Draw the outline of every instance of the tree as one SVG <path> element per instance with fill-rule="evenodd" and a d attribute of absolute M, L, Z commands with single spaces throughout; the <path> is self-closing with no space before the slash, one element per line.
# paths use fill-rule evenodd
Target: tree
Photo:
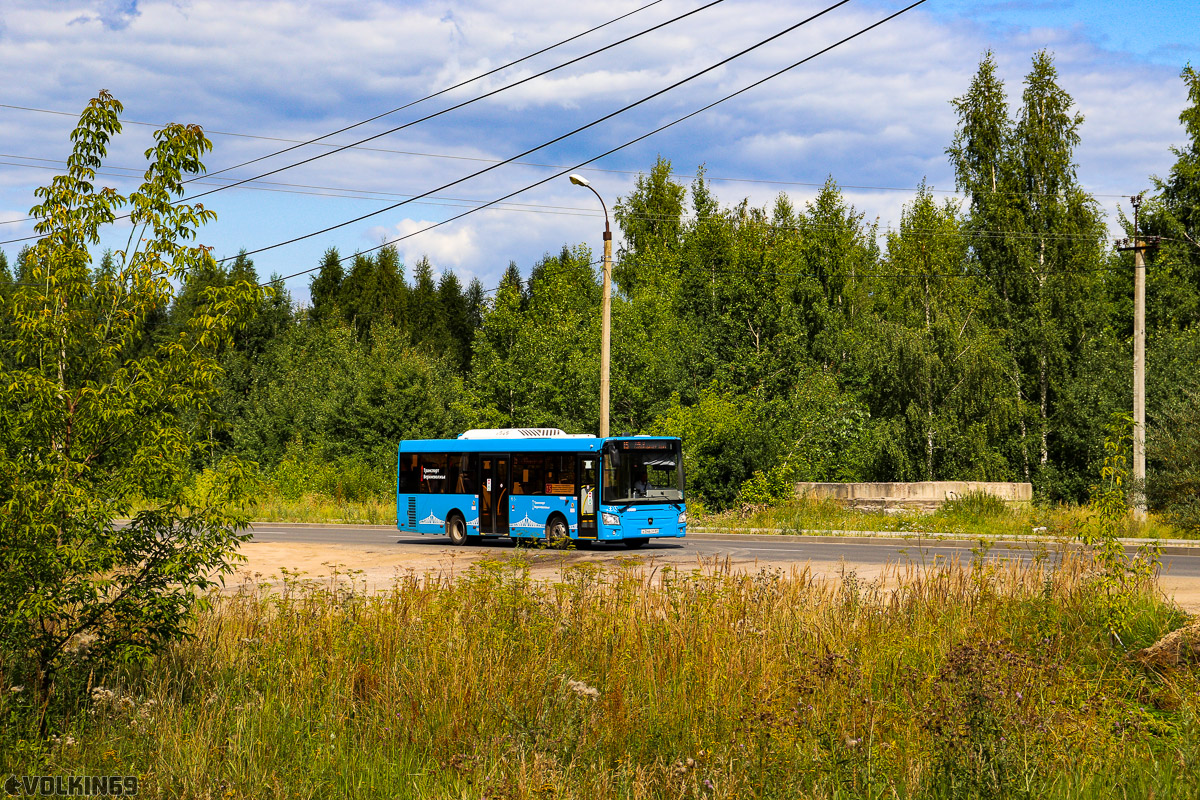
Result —
<path fill-rule="evenodd" d="M 1176 160 L 1167 178 L 1152 177 L 1156 191 L 1145 209 L 1142 222 L 1143 233 L 1165 237 L 1153 258 L 1153 268 L 1147 273 L 1147 324 L 1150 329 L 1166 326 L 1180 329 L 1200 322 L 1200 73 L 1189 65 L 1180 74 L 1188 88 L 1189 106 L 1179 115 L 1189 141 L 1186 146 L 1171 148 Z"/>
<path fill-rule="evenodd" d="M 415 266 L 413 279 L 414 284 L 409 294 L 409 299 L 412 329 L 411 338 L 414 344 L 421 346 L 438 355 L 447 354 L 454 355 L 454 343 L 448 325 L 448 321 L 433 274 L 433 266 L 427 257 L 422 257 Z"/>
<path fill-rule="evenodd" d="M 460 372 L 465 372 L 469 366 L 471 346 L 475 329 L 471 323 L 468 298 L 462 291 L 461 283 L 451 270 L 447 270 L 438 282 L 438 300 L 445 326 L 449 336 L 449 344 L 453 361 Z"/>
<path fill-rule="evenodd" d="M 1180 115 L 1189 143 L 1171 149 L 1176 158 L 1167 179 L 1153 178 L 1156 192 L 1147 204 L 1142 221 L 1142 233 L 1164 237 L 1147 270 L 1147 297 L 1148 359 L 1156 378 L 1148 384 L 1147 495 L 1152 507 L 1181 529 L 1200 530 L 1200 385 L 1195 366 L 1200 355 L 1200 73 L 1189 65 L 1180 74 L 1187 87 L 1189 104 Z"/>
<path fill-rule="evenodd" d="M 595 430 L 598 423 L 599 345 L 599 288 L 588 249 L 579 246 L 562 257 L 546 257 L 533 271 L 540 277 L 530 279 L 527 295 L 522 290 L 523 283 L 514 265 L 506 274 L 474 340 L 470 383 L 476 403 L 488 426 L 550 426 L 572 431 Z"/>
<path fill-rule="evenodd" d="M 999 480 L 1008 478 L 1008 465 L 999 446 L 1011 412 L 1011 401 L 1005 402 L 1004 354 L 997 337 L 987 323 L 978 277 L 970 273 L 961 217 L 954 202 L 938 206 L 927 188 L 922 186 L 914 203 L 905 208 L 898 230 L 887 235 L 886 273 L 873 294 L 875 317 L 870 336 L 874 357 L 866 368 L 866 394 L 873 416 L 887 421 L 894 442 L 905 449 L 904 458 L 880 478 L 907 480 L 974 479 Z"/>
<path fill-rule="evenodd" d="M 338 306 L 345 274 L 337 248 L 331 248 L 324 253 L 318 274 L 312 278 L 309 285 L 311 304 L 309 316 L 314 323 L 341 317 L 341 311 Z"/>
<path fill-rule="evenodd" d="M 23 284 L 4 308 L 14 330 L 6 345 L 15 360 L 0 380 L 0 634 L 6 670 L 33 683 L 41 705 L 42 731 L 57 675 L 69 650 L 95 664 L 141 659 L 185 633 L 190 614 L 231 563 L 244 521 L 234 510 L 242 468 L 232 461 L 212 492 L 187 502 L 185 479 L 192 457 L 209 446 L 204 427 L 188 429 L 183 419 L 203 419 L 210 410 L 220 370 L 216 354 L 260 294 L 247 284 L 208 291 L 206 306 L 148 354 L 136 356 L 148 316 L 171 301 L 173 282 L 182 282 L 206 260 L 207 248 L 189 242 L 214 213 L 198 204 L 179 203 L 185 176 L 202 173 L 201 156 L 212 148 L 200 127 L 173 124 L 155 132 L 142 185 L 128 196 L 93 183 L 111 137 L 120 131 L 120 102 L 102 91 L 81 114 L 66 172 L 35 192 L 41 202 L 31 210 L 40 237 L 22 263 Z M 109 268 L 92 270 L 89 249 L 122 206 L 129 206 L 130 249 L 115 252 Z M 123 526 L 112 521 L 128 514 L 132 495 L 164 498 Z"/>
<path fill-rule="evenodd" d="M 368 338 L 359 340 L 353 328 L 338 319 L 315 325 L 292 326 L 277 336 L 251 366 L 245 401 L 230 418 L 230 434 L 236 450 L 257 461 L 269 474 L 285 457 L 292 456 L 324 464 L 351 463 L 372 468 L 377 482 L 385 485 L 389 474 L 394 478 L 396 443 L 399 439 L 440 437 L 461 432 L 462 423 L 453 407 L 462 394 L 462 380 L 449 358 L 438 358 L 411 345 L 407 333 L 385 323 L 373 327 Z"/>
<path fill-rule="evenodd" d="M 1007 108 L 990 53 L 985 57 L 966 95 L 954 101 L 960 126 L 949 152 L 960 188 L 970 193 L 969 236 L 978 271 L 984 276 L 1011 355 L 1010 378 L 1018 410 L 1015 460 L 1021 473 L 1058 496 L 1067 491 L 1060 480 L 1063 468 L 1084 469 L 1088 458 L 1082 439 L 1060 412 L 1058 400 L 1074 378 L 1071 367 L 1105 321 L 1102 287 L 1095 270 L 1103 261 L 1104 227 L 1095 202 L 1078 185 L 1073 155 L 1083 117 L 1072 111 L 1073 99 L 1058 84 L 1052 57 L 1044 51 L 1035 54 L 1015 120 L 1006 119 Z"/>
<path fill-rule="evenodd" d="M 7 304 L 15 288 L 13 279 L 6 254 L 0 249 L 0 341 L 4 341 L 10 338 L 12 333 L 9 329 L 9 323 L 10 315 L 7 311 Z M 7 349 L 0 352 L 0 370 L 5 369 L 11 366 L 9 355 Z"/>
<path fill-rule="evenodd" d="M 660 156 L 648 175 L 639 175 L 634 191 L 627 198 L 619 199 L 614 208 L 615 221 L 623 232 L 625 243 L 620 249 L 613 273 L 614 281 L 622 291 L 629 293 L 647 272 L 673 271 L 674 255 L 678 248 L 683 230 L 683 202 L 686 192 L 685 188 L 671 178 L 671 162 Z"/>
<path fill-rule="evenodd" d="M 13 279 L 6 254 L 0 249 L 0 298 L 7 297 L 12 288 Z"/>

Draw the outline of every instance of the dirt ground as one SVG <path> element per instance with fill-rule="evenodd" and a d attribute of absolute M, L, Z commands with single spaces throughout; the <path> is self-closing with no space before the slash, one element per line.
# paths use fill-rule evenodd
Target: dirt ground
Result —
<path fill-rule="evenodd" d="M 645 550 L 634 552 L 615 550 L 554 551 L 525 548 L 521 550 L 474 547 L 422 547 L 420 551 L 392 546 L 251 542 L 242 545 L 241 552 L 246 558 L 235 575 L 225 579 L 229 591 L 246 582 L 279 582 L 283 569 L 308 579 L 327 580 L 334 573 L 368 590 L 387 589 L 395 578 L 409 574 L 439 573 L 452 576 L 463 572 L 482 559 L 528 558 L 533 579 L 556 580 L 564 567 L 581 562 L 611 565 L 632 559 L 648 568 L 667 566 L 687 570 L 706 567 L 695 556 L 671 550 Z M 756 572 L 761 569 L 780 569 L 786 572 L 807 567 L 814 575 L 836 579 L 853 570 L 861 583 L 869 583 L 879 579 L 887 570 L 882 565 L 835 561 L 815 561 L 805 562 L 738 559 L 729 563 L 734 570 Z M 1167 573 L 1158 581 L 1164 593 L 1190 614 L 1200 614 L 1200 578 L 1174 577 Z"/>

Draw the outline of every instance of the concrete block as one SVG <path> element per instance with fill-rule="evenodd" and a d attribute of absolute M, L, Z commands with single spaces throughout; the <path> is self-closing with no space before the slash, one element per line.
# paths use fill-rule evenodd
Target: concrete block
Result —
<path fill-rule="evenodd" d="M 1032 500 L 1032 484 L 1026 483 L 966 481 L 934 481 L 926 482 L 832 483 L 805 482 L 796 484 L 796 496 L 833 500 L 850 507 L 876 511 L 935 510 L 948 500 L 964 496 L 969 493 L 984 493 L 997 497 L 1010 505 L 1029 504 Z"/>

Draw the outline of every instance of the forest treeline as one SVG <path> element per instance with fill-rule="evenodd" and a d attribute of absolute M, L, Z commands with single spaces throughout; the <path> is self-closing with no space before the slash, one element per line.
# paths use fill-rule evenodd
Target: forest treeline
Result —
<path fill-rule="evenodd" d="M 849 203 L 832 177 L 810 203 L 798 204 L 782 193 L 770 207 L 721 203 L 702 171 L 685 186 L 661 157 L 614 208 L 623 235 L 613 269 L 612 431 L 683 436 L 690 487 L 714 508 L 784 497 L 795 480 L 1029 480 L 1043 500 L 1083 501 L 1100 474 L 1107 425 L 1131 406 L 1133 261 L 1113 247 L 1100 205 L 1079 183 L 1073 156 L 1083 125 L 1046 52 L 1034 56 L 1020 102 L 1010 107 L 990 54 L 954 105 L 959 125 L 946 150 L 962 201 L 919 187 L 895 228 L 882 231 Z M 231 452 L 251 461 L 285 495 L 317 490 L 350 498 L 389 493 L 397 439 L 452 436 L 470 427 L 549 426 L 585 433 L 598 430 L 600 266 L 595 253 L 581 245 L 544 256 L 527 274 L 511 263 L 497 287 L 463 283 L 425 258 L 409 268 L 391 246 L 358 255 L 328 250 L 310 285 L 311 303 L 300 308 L 278 284 L 224 354 L 218 419 L 210 422 L 220 444 L 203 468 Z M 1152 177 L 1141 211 L 1141 234 L 1163 237 L 1148 257 L 1148 402 L 1151 499 L 1181 520 L 1200 518 L 1200 79 L 1190 66 L 1182 72 L 1190 102 L 1181 115 L 1187 137 L 1166 177 Z M 209 287 L 259 279 L 250 258 L 193 271 L 173 302 L 147 323 L 146 344 L 198 313 Z M 9 265 L 0 252 L 0 292 L 20 291 L 21 254 Z"/>

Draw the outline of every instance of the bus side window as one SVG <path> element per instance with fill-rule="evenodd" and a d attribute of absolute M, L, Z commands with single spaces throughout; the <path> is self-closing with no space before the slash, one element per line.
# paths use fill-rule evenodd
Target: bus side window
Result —
<path fill-rule="evenodd" d="M 545 475 L 545 493 L 552 495 L 574 495 L 576 486 L 575 475 L 575 454 L 554 454 L 547 457 L 547 467 Z"/>
<path fill-rule="evenodd" d="M 405 454 L 399 458 L 398 473 L 398 486 L 400 494 L 411 494 L 419 491 L 418 455 L 414 454 Z"/>
<path fill-rule="evenodd" d="M 513 456 L 513 472 L 512 495 L 544 495 L 544 477 L 547 465 L 548 457 L 541 454 L 521 454 Z"/>
<path fill-rule="evenodd" d="M 453 487 L 447 486 L 447 464 L 450 459 L 446 454 L 422 454 L 419 461 L 420 478 L 419 493 L 436 494 L 442 494 L 453 490 Z"/>

